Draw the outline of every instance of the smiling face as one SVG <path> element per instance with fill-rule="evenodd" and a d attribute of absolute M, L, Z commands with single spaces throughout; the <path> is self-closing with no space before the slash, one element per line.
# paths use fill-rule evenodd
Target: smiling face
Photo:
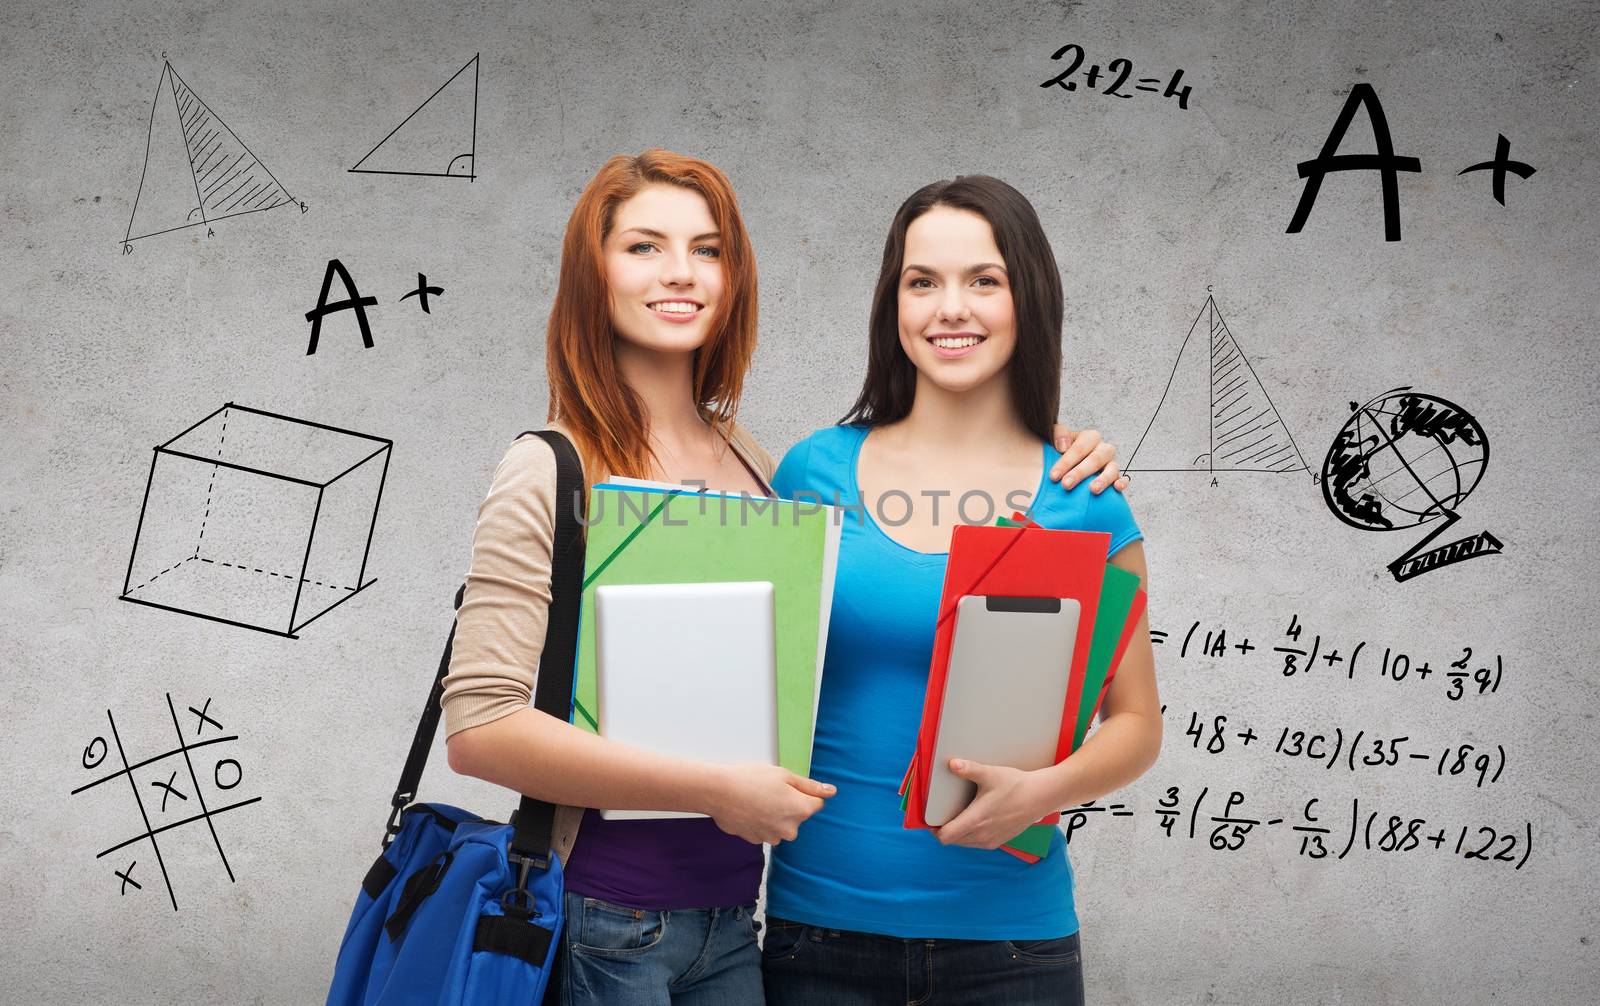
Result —
<path fill-rule="evenodd" d="M 640 348 L 661 352 L 689 352 L 704 346 L 724 287 L 720 235 L 706 200 L 697 191 L 673 184 L 650 184 L 617 206 L 603 249 L 612 325 L 619 337 Z"/>
<path fill-rule="evenodd" d="M 948 391 L 964 393 L 1003 374 L 1016 346 L 1016 318 L 1009 275 L 987 219 L 973 212 L 937 204 L 911 222 L 906 231 L 904 255 L 898 290 L 899 339 L 902 349 L 922 376 Z"/>

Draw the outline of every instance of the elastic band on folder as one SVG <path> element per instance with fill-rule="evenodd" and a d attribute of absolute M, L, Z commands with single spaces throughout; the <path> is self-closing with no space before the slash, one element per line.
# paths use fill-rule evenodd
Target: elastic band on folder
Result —
<path fill-rule="evenodd" d="M 944 624 L 956 612 L 960 597 L 967 594 L 987 577 L 992 570 L 999 564 L 1020 539 L 1021 535 L 1035 524 L 1017 528 L 1017 532 L 1001 551 L 981 573 L 969 585 L 967 589 L 953 595 L 954 599 L 947 609 L 941 613 L 936 623 L 936 629 Z"/>
<path fill-rule="evenodd" d="M 587 590 L 595 580 L 612 562 L 651 522 L 664 507 L 672 496 L 684 494 L 683 490 L 673 490 L 663 494 L 663 498 L 636 528 L 631 531 L 605 559 L 584 580 L 582 589 Z M 594 717 L 575 696 L 573 702 L 574 711 L 584 719 L 593 729 L 598 730 L 598 723 Z"/>

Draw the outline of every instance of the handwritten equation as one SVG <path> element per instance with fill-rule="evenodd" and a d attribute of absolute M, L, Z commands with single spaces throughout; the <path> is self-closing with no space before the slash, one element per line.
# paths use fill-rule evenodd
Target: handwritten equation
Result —
<path fill-rule="evenodd" d="M 1282 644 L 1265 651 L 1282 657 L 1277 665 L 1283 677 L 1308 676 L 1321 671 L 1343 671 L 1348 681 L 1355 681 L 1359 666 L 1379 679 L 1398 684 L 1409 680 L 1426 684 L 1432 675 L 1439 674 L 1447 700 L 1498 694 L 1504 671 L 1503 655 L 1474 659 L 1474 648 L 1462 645 L 1459 657 L 1436 668 L 1429 658 L 1420 659 L 1394 646 L 1383 646 L 1381 656 L 1365 641 L 1359 641 L 1347 654 L 1318 632 L 1307 638 L 1303 627 L 1294 613 L 1281 638 Z M 1227 626 L 1206 627 L 1202 635 L 1202 621 L 1197 619 L 1184 631 L 1177 649 L 1180 660 L 1195 656 L 1239 659 L 1263 648 L 1235 629 L 1233 642 L 1229 643 Z M 1171 645 L 1177 637 L 1167 631 L 1151 628 L 1152 645 Z"/>
<path fill-rule="evenodd" d="M 1057 62 L 1070 53 L 1070 61 L 1064 71 L 1038 85 L 1043 88 L 1058 87 L 1067 91 L 1077 91 L 1077 81 L 1069 79 L 1080 67 L 1085 57 L 1085 49 L 1074 43 L 1070 43 L 1053 52 L 1051 59 Z M 1127 83 L 1133 69 L 1133 61 L 1120 57 L 1110 61 L 1106 67 L 1108 83 L 1102 94 L 1122 98 L 1132 98 L 1133 94 L 1121 90 Z M 1160 95 L 1168 98 L 1177 97 L 1180 109 L 1187 109 L 1191 86 L 1178 87 L 1184 71 L 1177 68 L 1168 80 Z M 1082 78 L 1085 87 L 1094 91 L 1102 79 L 1101 67 L 1097 64 L 1092 64 Z M 1137 78 L 1131 90 L 1158 93 L 1161 77 Z"/>
<path fill-rule="evenodd" d="M 1137 814 L 1127 796 L 1121 802 L 1093 801 L 1061 812 L 1067 841 L 1090 822 L 1152 817 L 1165 839 L 1202 841 L 1209 850 L 1231 854 L 1262 843 L 1260 836 L 1280 832 L 1296 843 L 1298 856 L 1314 860 L 1347 858 L 1353 851 L 1385 856 L 1443 854 L 1466 861 L 1509 865 L 1516 872 L 1530 861 L 1533 841 L 1532 820 L 1446 820 L 1394 812 L 1369 793 L 1332 806 L 1313 796 L 1293 809 L 1250 798 L 1240 789 L 1169 785 L 1162 789 L 1154 807 Z M 1403 644 L 1343 639 L 1319 633 L 1292 612 L 1275 637 L 1252 637 L 1249 627 L 1195 618 L 1177 632 L 1151 628 L 1152 641 L 1166 657 L 1256 668 L 1284 680 L 1326 676 L 1375 683 L 1386 695 L 1395 690 L 1440 695 L 1452 703 L 1499 694 L 1504 677 L 1505 655 L 1481 653 L 1462 643 L 1443 656 Z M 1201 707 L 1171 710 L 1182 730 L 1180 743 L 1221 760 L 1252 750 L 1267 758 L 1356 775 L 1428 774 L 1483 790 L 1502 782 L 1512 757 L 1503 744 L 1459 736 L 1419 736 L 1393 728 L 1376 730 L 1320 716 L 1253 723 L 1234 710 Z"/>
<path fill-rule="evenodd" d="M 106 762 L 113 745 L 122 767 L 71 790 L 74 796 L 108 783 L 126 779 L 144 830 L 97 853 L 97 860 L 148 840 L 174 910 L 178 910 L 167 863 L 157 836 L 193 824 L 204 822 L 231 883 L 235 879 L 212 819 L 218 815 L 261 801 L 259 796 L 208 806 L 202 776 L 209 778 L 214 798 L 239 786 L 244 775 L 238 759 L 217 756 L 217 745 L 238 740 L 238 735 L 225 733 L 207 698 L 200 708 L 189 706 L 187 712 L 195 717 L 192 739 L 186 739 L 170 693 L 166 701 L 179 744 L 174 749 L 130 763 L 112 713 L 107 709 L 111 745 L 102 734 L 94 736 L 81 752 L 82 769 L 96 771 Z M 136 876 L 137 858 L 122 870 L 113 869 L 121 897 L 144 888 Z M 203 773 L 196 770 L 197 761 L 207 769 Z"/>
<path fill-rule="evenodd" d="M 1289 825 L 1285 832 L 1298 836 L 1298 856 L 1314 860 L 1344 859 L 1354 850 L 1386 855 L 1436 851 L 1469 861 L 1510 864 L 1518 872 L 1531 856 L 1533 832 L 1530 820 L 1506 827 L 1476 824 L 1455 825 L 1369 810 L 1363 815 L 1360 797 L 1352 798 L 1348 819 L 1325 816 L 1318 811 L 1319 797 L 1307 800 L 1293 823 L 1284 817 L 1246 813 L 1247 796 L 1240 790 L 1230 790 L 1225 798 L 1212 794 L 1209 786 L 1202 787 L 1193 801 L 1187 803 L 1179 786 L 1168 786 L 1152 814 L 1165 838 L 1195 840 L 1203 836 L 1208 849 L 1220 852 L 1240 852 L 1259 827 L 1263 833 Z M 1094 817 L 1131 818 L 1136 815 L 1124 802 L 1100 806 L 1096 800 L 1063 812 L 1063 828 L 1067 842 Z M 1344 842 L 1337 853 L 1332 852 L 1341 838 Z"/>
<path fill-rule="evenodd" d="M 1372 736 L 1364 728 L 1348 734 L 1340 725 L 1318 731 L 1281 727 L 1272 746 L 1273 753 L 1291 759 L 1305 759 L 1331 770 L 1338 765 L 1353 773 L 1363 768 L 1394 767 L 1416 761 L 1426 763 L 1437 777 L 1458 777 L 1473 781 L 1477 788 L 1499 781 L 1507 762 L 1504 745 L 1481 748 L 1471 743 L 1447 744 L 1436 750 L 1431 746 L 1424 749 L 1409 736 L 1388 737 Z M 1248 725 L 1242 730 L 1228 728 L 1229 714 L 1217 714 L 1209 719 L 1192 710 L 1184 733 L 1195 750 L 1214 755 L 1223 754 L 1231 744 L 1245 748 L 1264 738 Z"/>

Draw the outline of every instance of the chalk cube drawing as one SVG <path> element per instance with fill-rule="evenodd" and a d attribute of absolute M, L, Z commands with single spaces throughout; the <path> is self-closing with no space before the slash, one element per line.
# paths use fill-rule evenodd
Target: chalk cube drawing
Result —
<path fill-rule="evenodd" d="M 389 440 L 228 403 L 155 449 L 121 599 L 287 637 L 375 582 L 366 578 L 366 566 L 392 446 Z"/>

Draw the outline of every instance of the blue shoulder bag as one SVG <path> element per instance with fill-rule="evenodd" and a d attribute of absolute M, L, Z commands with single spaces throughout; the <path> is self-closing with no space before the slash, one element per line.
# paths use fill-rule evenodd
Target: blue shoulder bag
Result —
<path fill-rule="evenodd" d="M 490 821 L 444 804 L 413 803 L 441 713 L 440 700 L 449 666 L 455 629 L 453 625 L 395 793 L 381 853 L 366 875 L 342 941 L 327 1006 L 398 1006 L 403 1003 L 454 1006 L 484 1003 L 539 1004 L 547 990 L 564 921 L 562 864 L 551 848 L 555 805 L 524 796 L 509 824 Z M 583 495 L 581 462 L 570 442 L 558 432 L 529 431 L 549 443 L 557 458 L 556 515 L 547 632 L 537 677 L 534 707 L 565 720 L 570 718 L 584 552 L 579 526 Z M 464 587 L 456 593 L 455 607 L 462 603 Z"/>

